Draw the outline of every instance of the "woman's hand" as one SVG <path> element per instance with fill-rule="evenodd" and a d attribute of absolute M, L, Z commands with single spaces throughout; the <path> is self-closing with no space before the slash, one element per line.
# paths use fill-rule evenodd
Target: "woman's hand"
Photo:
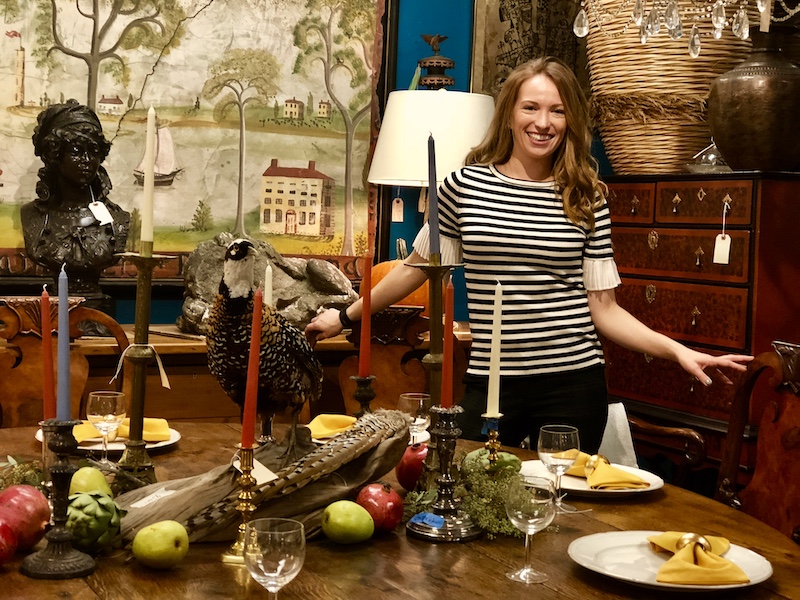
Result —
<path fill-rule="evenodd" d="M 721 369 L 731 369 L 742 372 L 746 370 L 746 365 L 755 357 L 747 355 L 731 354 L 715 356 L 699 352 L 683 346 L 676 358 L 681 367 L 689 373 L 693 375 L 702 383 L 707 386 L 711 385 L 715 377 L 727 384 L 732 384 L 731 380 Z M 707 370 L 714 372 L 713 379 Z"/>
<path fill-rule="evenodd" d="M 307 339 L 312 346 L 319 340 L 326 339 L 337 335 L 341 332 L 343 328 L 339 318 L 339 309 L 329 308 L 317 314 L 305 328 L 304 332 Z"/>

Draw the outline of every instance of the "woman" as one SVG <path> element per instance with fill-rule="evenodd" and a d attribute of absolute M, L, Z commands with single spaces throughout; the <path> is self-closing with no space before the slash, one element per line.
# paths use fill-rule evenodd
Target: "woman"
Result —
<path fill-rule="evenodd" d="M 35 154 L 43 160 L 36 189 L 36 199 L 20 208 L 26 253 L 31 259 L 56 275 L 65 263 L 70 280 L 70 294 L 90 298 L 102 298 L 99 280 L 102 271 L 119 261 L 117 254 L 124 251 L 130 224 L 130 215 L 107 198 L 112 186 L 109 177 L 102 165 L 112 145 L 104 138 L 101 124 L 94 111 L 74 100 L 53 105 L 40 112 L 32 138 Z"/>
<path fill-rule="evenodd" d="M 587 101 L 573 73 L 556 58 L 537 58 L 518 67 L 509 75 L 498 97 L 493 120 L 483 142 L 468 154 L 463 168 L 446 177 L 440 189 L 440 224 L 442 264 L 464 263 L 472 341 L 460 426 L 465 439 L 479 439 L 486 405 L 493 297 L 497 281 L 503 287 L 503 314 L 501 356 L 500 439 L 507 445 L 517 445 L 528 435 L 535 444 L 541 424 L 566 423 L 579 427 L 582 449 L 591 453 L 598 449 L 608 415 L 603 355 L 598 333 L 627 348 L 675 361 L 707 386 L 713 382 L 704 369 L 729 368 L 741 371 L 752 357 L 739 355 L 711 356 L 690 349 L 646 327 L 615 302 L 614 288 L 621 283 L 613 258 L 609 210 L 605 200 L 606 186 L 598 180 L 596 163 L 590 154 L 591 139 Z M 419 269 L 404 266 L 391 271 L 372 291 L 372 312 L 382 310 L 420 286 L 426 277 Z M 342 311 L 328 310 L 317 316 L 305 330 L 310 339 L 328 338 L 361 317 L 360 300 Z M 426 261 L 430 250 L 427 224 L 419 233 L 406 264 Z"/>

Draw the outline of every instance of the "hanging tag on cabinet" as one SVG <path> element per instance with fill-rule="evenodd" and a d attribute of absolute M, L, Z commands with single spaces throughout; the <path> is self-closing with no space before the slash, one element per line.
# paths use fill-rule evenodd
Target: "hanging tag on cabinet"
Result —
<path fill-rule="evenodd" d="M 113 218 L 105 204 L 98 201 L 94 201 L 89 204 L 89 208 L 93 215 L 100 223 L 102 225 L 113 223 Z"/>
<path fill-rule="evenodd" d="M 403 212 L 404 205 L 403 200 L 399 197 L 395 197 L 392 202 L 391 221 L 397 223 L 402 223 L 404 219 L 404 210 Z"/>
<path fill-rule="evenodd" d="M 716 236 L 715 240 L 713 256 L 713 263 L 718 264 L 729 264 L 730 256 L 731 236 L 726 233 L 726 219 L 727 213 L 730 209 L 730 204 L 726 199 L 723 204 L 722 223 L 722 232 Z"/>

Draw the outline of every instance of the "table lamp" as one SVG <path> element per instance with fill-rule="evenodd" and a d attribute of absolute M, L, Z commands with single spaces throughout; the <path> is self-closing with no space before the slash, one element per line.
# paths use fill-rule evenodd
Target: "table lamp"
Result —
<path fill-rule="evenodd" d="M 390 93 L 367 179 L 374 184 L 430 188 L 435 174 L 436 188 L 448 174 L 463 166 L 467 153 L 481 142 L 490 123 L 494 112 L 493 99 L 487 95 L 437 89 L 397 91 Z M 440 406 L 443 350 L 443 307 L 442 280 L 456 265 L 442 265 L 440 253 L 433 246 L 429 261 L 426 265 L 415 265 L 424 271 L 429 281 L 430 340 L 428 353 L 422 360 L 428 374 L 430 398 L 427 408 L 440 417 L 431 430 L 438 456 L 437 498 L 432 507 L 432 513 L 422 513 L 407 523 L 407 531 L 413 536 L 430 541 L 467 541 L 480 535 L 481 531 L 459 508 L 453 497 L 454 479 L 451 474 L 453 450 L 460 431 L 455 424 L 455 416 L 464 409 L 458 406 Z M 435 150 L 435 161 L 429 155 L 429 140 L 432 136 Z M 426 460 L 427 471 L 432 472 L 432 464 Z M 431 228 L 438 227 L 437 221 L 431 220 Z"/>

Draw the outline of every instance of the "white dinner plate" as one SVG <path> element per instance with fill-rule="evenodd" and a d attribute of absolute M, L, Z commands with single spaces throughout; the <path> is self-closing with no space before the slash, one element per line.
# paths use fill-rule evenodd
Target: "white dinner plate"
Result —
<path fill-rule="evenodd" d="M 566 475 L 561 477 L 561 491 L 572 495 L 589 497 L 600 496 L 620 496 L 651 492 L 663 487 L 664 483 L 662 478 L 648 471 L 640 469 L 612 463 L 614 467 L 632 474 L 636 475 L 650 484 L 649 487 L 633 489 L 594 489 L 590 488 L 585 478 Z M 532 460 L 522 462 L 521 474 L 530 476 L 549 477 L 555 477 L 540 460 Z"/>
<path fill-rule="evenodd" d="M 647 537 L 663 533 L 658 531 L 615 531 L 588 535 L 575 540 L 568 546 L 568 554 L 573 561 L 588 569 L 610 577 L 644 587 L 676 589 L 688 591 L 714 591 L 751 586 L 763 582 L 771 576 L 773 571 L 770 562 L 760 555 L 746 548 L 732 544 L 724 557 L 734 563 L 742 569 L 750 580 L 746 583 L 719 585 L 694 585 L 661 583 L 656 581 L 657 571 L 673 555 L 667 552 L 654 552 L 650 547 Z"/>
<path fill-rule="evenodd" d="M 148 450 L 152 450 L 169 447 L 177 443 L 181 438 L 181 434 L 170 427 L 170 439 L 156 442 L 146 442 L 145 447 Z M 102 438 L 93 438 L 84 441 L 78 445 L 77 451 L 82 452 L 89 452 L 102 451 Z M 108 453 L 120 453 L 124 451 L 126 447 L 124 438 L 120 438 L 108 443 Z M 37 441 L 42 442 L 42 432 L 40 428 L 36 433 L 35 437 Z"/>

